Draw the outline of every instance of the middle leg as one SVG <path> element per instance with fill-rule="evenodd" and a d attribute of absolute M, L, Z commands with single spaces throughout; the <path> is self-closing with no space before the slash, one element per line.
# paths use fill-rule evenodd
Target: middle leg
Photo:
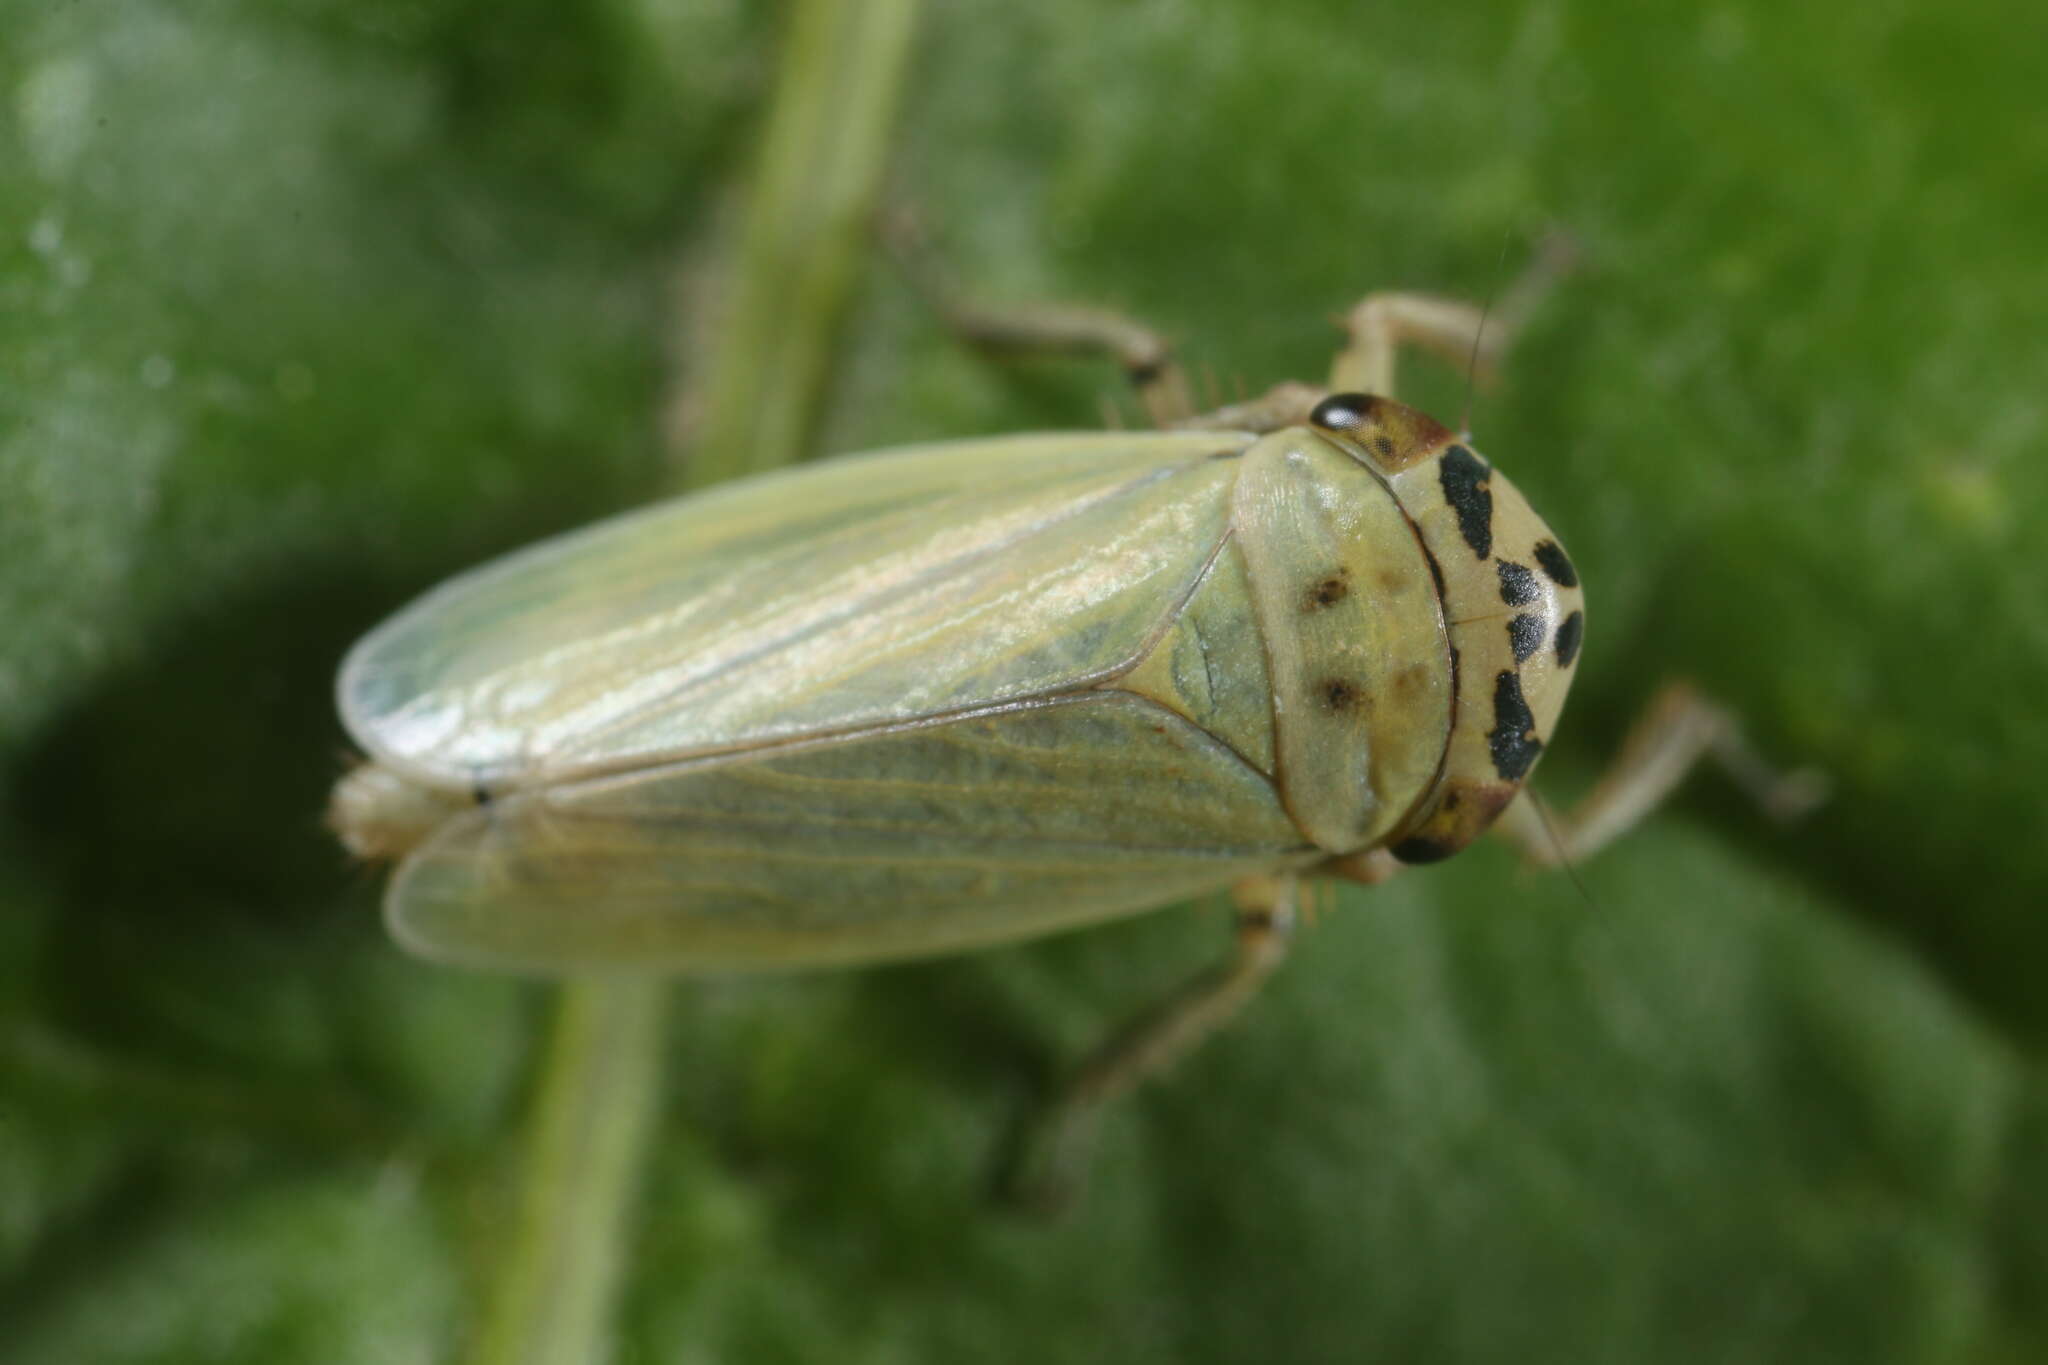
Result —
<path fill-rule="evenodd" d="M 1787 825 L 1807 815 L 1826 799 L 1829 785 L 1824 775 L 1808 767 L 1782 773 L 1751 747 L 1735 714 L 1680 680 L 1667 683 L 1646 707 L 1596 786 L 1570 810 L 1549 815 L 1534 808 L 1534 793 L 1526 792 L 1508 807 L 1494 828 L 1533 863 L 1544 866 L 1579 863 L 1630 829 L 1664 801 L 1699 762 L 1711 761 L 1732 779 L 1773 821 Z"/>
<path fill-rule="evenodd" d="M 1120 364 L 1152 423 L 1161 428 L 1185 421 L 1195 410 L 1190 385 L 1168 342 L 1157 330 L 1112 311 L 1076 305 L 1046 304 L 997 309 L 980 306 L 963 299 L 931 261 L 931 254 L 912 216 L 899 212 L 884 223 L 889 247 L 916 288 L 953 331 L 972 344 L 999 350 L 1106 355 Z"/>
<path fill-rule="evenodd" d="M 1233 950 L 1223 962 L 1208 968 L 1126 1023 L 1095 1050 L 1022 1129 L 1003 1176 L 1003 1193 L 1018 1204 L 1053 1211 L 1069 1202 L 1085 1177 L 1102 1108 L 1170 1065 L 1236 1016 L 1284 959 L 1296 924 L 1296 876 L 1284 874 L 1245 883 L 1236 890 L 1238 921 Z"/>

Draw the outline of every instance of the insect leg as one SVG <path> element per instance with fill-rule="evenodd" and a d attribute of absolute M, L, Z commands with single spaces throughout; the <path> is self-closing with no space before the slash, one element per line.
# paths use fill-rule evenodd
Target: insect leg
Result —
<path fill-rule="evenodd" d="M 1362 885 L 1379 885 L 1390 879 L 1402 870 L 1404 865 L 1384 848 L 1374 848 L 1357 853 L 1338 856 L 1316 866 L 1314 870 L 1318 875 L 1350 881 Z"/>
<path fill-rule="evenodd" d="M 1257 398 L 1235 402 L 1207 412 L 1190 415 L 1170 424 L 1176 428 L 1208 430 L 1217 429 L 1265 433 L 1304 422 L 1317 403 L 1329 395 L 1327 390 L 1293 382 L 1282 382 Z"/>
<path fill-rule="evenodd" d="M 1827 780 L 1814 769 L 1779 772 L 1750 747 L 1734 715 L 1680 680 L 1662 687 L 1631 730 L 1617 756 L 1595 788 L 1568 812 L 1552 813 L 1547 823 L 1526 799 L 1515 801 L 1495 827 L 1534 862 L 1543 865 L 1578 861 L 1613 841 L 1662 802 L 1701 759 L 1711 760 L 1738 783 L 1770 818 L 1784 823 L 1798 819 L 1826 799 Z"/>
<path fill-rule="evenodd" d="M 1296 877 L 1285 874 L 1244 883 L 1235 892 L 1239 907 L 1233 950 L 1223 962 L 1205 970 L 1122 1026 L 1096 1049 L 1023 1129 L 1004 1177 L 1004 1193 L 1021 1204 L 1050 1211 L 1064 1205 L 1083 1184 L 1102 1107 L 1185 1055 L 1239 1012 L 1285 958 L 1296 921 Z"/>
<path fill-rule="evenodd" d="M 998 350 L 1103 355 L 1116 359 L 1136 391 L 1150 421 L 1162 428 L 1194 414 L 1192 389 L 1165 336 L 1141 323 L 1108 310 L 1058 304 L 989 309 L 966 301 L 935 266 L 913 216 L 899 211 L 884 224 L 886 241 L 914 285 L 950 329 L 972 344 Z"/>
<path fill-rule="evenodd" d="M 1046 305 L 1003 311 L 987 310 L 956 304 L 941 305 L 948 325 L 972 343 L 1000 350 L 1034 350 L 1079 354 L 1101 353 L 1115 358 L 1136 391 L 1150 421 L 1163 428 L 1195 412 L 1187 378 L 1162 335 L 1148 327 L 1112 312 L 1077 306 Z"/>
<path fill-rule="evenodd" d="M 1394 398 L 1397 354 L 1403 344 L 1413 343 L 1461 367 L 1471 364 L 1479 375 L 1490 376 L 1551 287 L 1573 264 L 1577 251 L 1566 236 L 1554 233 L 1543 241 L 1534 260 L 1491 308 L 1425 294 L 1390 292 L 1370 294 L 1353 307 L 1343 320 L 1351 342 L 1334 360 L 1330 388 L 1336 392 L 1359 392 Z"/>

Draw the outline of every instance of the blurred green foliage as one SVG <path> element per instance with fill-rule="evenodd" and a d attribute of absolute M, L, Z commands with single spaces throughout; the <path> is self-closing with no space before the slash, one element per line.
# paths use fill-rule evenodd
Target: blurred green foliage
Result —
<path fill-rule="evenodd" d="M 1102 1025 L 1218 948 L 1217 905 L 997 954 L 875 973 L 680 987 L 670 1096 L 621 1330 L 622 1359 L 832 1360 L 2023 1361 L 2048 1354 L 2042 889 L 2048 609 L 2031 535 L 2048 500 L 2038 300 L 2048 295 L 2048 124 L 2031 105 L 2040 17 L 2023 3 L 1641 6 L 1611 0 L 1466 6 L 977 0 L 933 7 L 907 101 L 897 178 L 985 297 L 1098 300 L 1158 321 L 1225 390 L 1320 373 L 1338 308 L 1380 285 L 1486 295 L 1552 223 L 1577 235 L 1588 257 L 1475 408 L 1479 439 L 1569 541 L 1594 599 L 1587 664 L 1543 785 L 1568 799 L 1661 677 L 1683 671 L 1741 707 L 1770 751 L 1832 771 L 1836 802 L 1796 833 L 1773 832 L 1710 781 L 1583 872 L 1587 896 L 1490 848 L 1343 901 L 1244 1024 L 1115 1116 L 1085 1206 L 1056 1226 L 1014 1220 L 981 1202 L 987 1160 L 1019 1109 Z M 11 1362 L 430 1360 L 450 1352 L 497 1239 L 540 990 L 404 961 L 380 938 L 373 879 L 347 867 L 317 825 L 344 743 L 329 708 L 331 668 L 355 633 L 441 574 L 657 489 L 667 368 L 714 309 L 724 226 L 773 58 L 774 16 L 734 0 L 0 1 L 0 1219 L 0 1330 Z M 824 447 L 1095 422 L 1106 370 L 994 363 L 954 348 L 887 269 L 874 271 L 852 332 Z M 1416 363 L 1410 393 L 1455 417 L 1463 378 Z"/>

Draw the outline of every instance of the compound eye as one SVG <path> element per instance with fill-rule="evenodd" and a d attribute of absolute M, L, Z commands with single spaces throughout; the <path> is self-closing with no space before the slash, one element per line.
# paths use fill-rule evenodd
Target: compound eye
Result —
<path fill-rule="evenodd" d="M 1312 409 L 1309 419 L 1313 425 L 1335 433 L 1353 430 L 1363 425 L 1371 418 L 1374 409 L 1381 401 L 1378 397 L 1360 393 L 1341 393 L 1326 397 Z"/>

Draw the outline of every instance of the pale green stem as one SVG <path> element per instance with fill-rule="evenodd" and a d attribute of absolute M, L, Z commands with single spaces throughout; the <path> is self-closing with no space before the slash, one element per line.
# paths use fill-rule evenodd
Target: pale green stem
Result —
<path fill-rule="evenodd" d="M 719 346 L 702 393 L 703 422 L 682 479 L 691 488 L 803 457 L 829 380 L 835 342 L 863 260 L 919 0 L 800 0 L 790 17 Z M 496 1268 L 469 1356 L 471 1365 L 593 1365 L 608 1358 L 619 1280 L 629 1258 L 633 1208 L 660 1098 L 667 986 L 653 978 L 572 980 L 560 992 L 516 1194 L 519 1208 L 512 1238 Z"/>
<path fill-rule="evenodd" d="M 685 479 L 692 487 L 780 466 L 806 456 L 825 393 L 837 337 L 867 247 L 918 0 L 804 0 L 790 18 L 783 63 L 746 213 L 736 275 L 728 281 L 730 311 L 723 315 Z"/>
<path fill-rule="evenodd" d="M 651 977 L 571 981 L 560 992 L 520 1173 L 517 1222 L 496 1271 L 487 1310 L 469 1357 L 481 1365 L 587 1365 L 607 1358 L 616 1289 L 630 1233 L 627 1217 L 658 1106 L 667 987 Z"/>

